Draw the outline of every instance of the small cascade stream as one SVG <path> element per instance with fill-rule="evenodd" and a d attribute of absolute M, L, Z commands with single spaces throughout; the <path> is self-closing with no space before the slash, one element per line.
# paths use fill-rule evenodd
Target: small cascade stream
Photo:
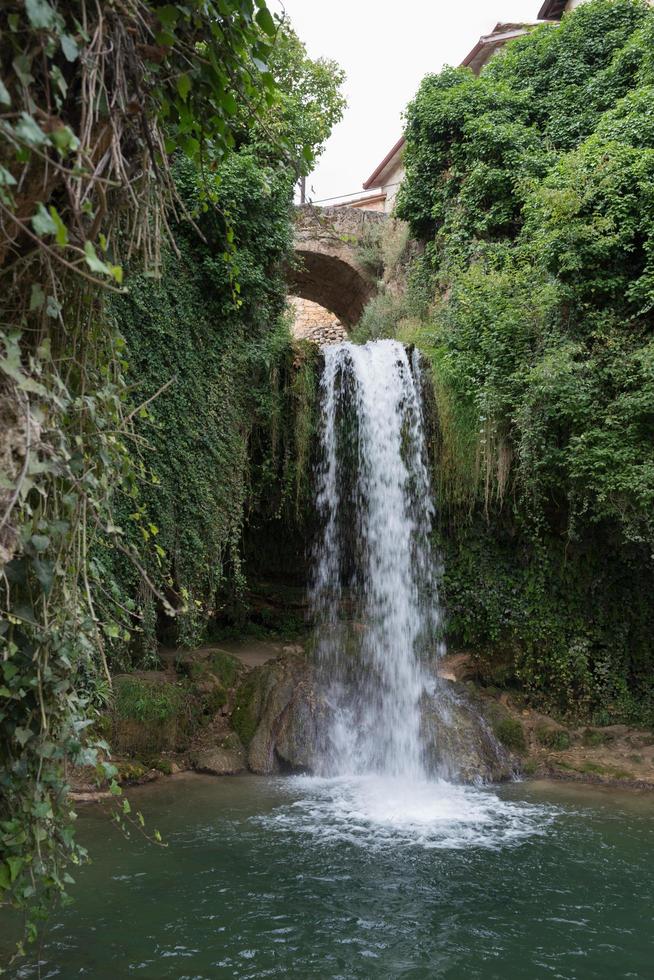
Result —
<path fill-rule="evenodd" d="M 324 527 L 314 552 L 314 576 L 310 597 L 317 625 L 316 654 L 319 673 L 331 711 L 321 771 L 330 775 L 374 774 L 420 780 L 427 775 L 421 733 L 421 700 L 426 689 L 435 685 L 434 673 L 428 676 L 424 667 L 439 655 L 438 637 L 441 618 L 435 574 L 437 564 L 429 541 L 434 509 L 430 487 L 422 413 L 418 354 L 410 358 L 404 346 L 395 340 L 382 340 L 359 346 L 347 342 L 324 347 L 325 365 L 322 380 L 321 462 L 318 473 L 317 505 Z"/>

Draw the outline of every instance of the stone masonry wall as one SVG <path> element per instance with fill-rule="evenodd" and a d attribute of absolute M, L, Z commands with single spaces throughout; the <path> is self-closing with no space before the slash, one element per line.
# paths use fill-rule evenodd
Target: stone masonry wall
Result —
<path fill-rule="evenodd" d="M 295 316 L 292 333 L 296 339 L 306 339 L 321 344 L 337 343 L 347 339 L 347 332 L 337 316 L 318 304 L 299 297 L 292 296 L 288 299 Z"/>

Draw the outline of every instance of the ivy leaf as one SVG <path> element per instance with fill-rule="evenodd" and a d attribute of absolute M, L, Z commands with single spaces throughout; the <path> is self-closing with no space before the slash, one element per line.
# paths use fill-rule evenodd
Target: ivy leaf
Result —
<path fill-rule="evenodd" d="M 39 202 L 36 213 L 31 220 L 32 226 L 37 235 L 43 237 L 49 235 L 55 235 L 57 232 L 57 228 L 53 219 L 46 209 L 42 202 Z"/>
<path fill-rule="evenodd" d="M 67 60 L 72 63 L 78 58 L 79 52 L 79 48 L 76 40 L 72 35 L 64 34 L 61 38 L 61 48 L 63 53 Z"/>
<path fill-rule="evenodd" d="M 229 92 L 224 92 L 223 101 L 223 108 L 226 114 L 232 116 L 236 114 L 237 110 L 237 103 L 233 93 Z"/>
<path fill-rule="evenodd" d="M 61 313 L 61 305 L 57 301 L 54 296 L 48 294 L 46 302 L 46 312 L 47 316 L 53 319 L 58 319 Z"/>
<path fill-rule="evenodd" d="M 30 115 L 23 111 L 19 121 L 16 125 L 15 130 L 17 137 L 31 146 L 40 146 L 47 142 L 47 138 L 45 134 Z"/>
<path fill-rule="evenodd" d="M 102 274 L 110 274 L 107 266 L 98 256 L 95 247 L 91 241 L 86 241 L 84 245 L 84 250 L 87 264 L 92 271 Z"/>
<path fill-rule="evenodd" d="M 0 892 L 5 891 L 9 889 L 11 883 L 10 878 L 10 872 L 8 866 L 5 864 L 0 864 Z"/>
<path fill-rule="evenodd" d="M 15 185 L 16 181 L 12 174 L 8 170 L 2 166 L 0 166 L 0 186 L 8 186 Z"/>
<path fill-rule="evenodd" d="M 11 882 L 13 883 L 16 879 L 22 868 L 25 863 L 25 859 L 18 856 L 13 856 L 11 857 L 7 857 L 7 865 L 9 866 Z"/>
<path fill-rule="evenodd" d="M 255 16 L 255 19 L 259 27 L 270 37 L 274 37 L 276 33 L 276 26 L 273 17 L 268 9 L 265 5 L 260 7 Z"/>
<path fill-rule="evenodd" d="M 55 11 L 46 0 L 25 0 L 25 7 L 27 15 L 33 27 L 37 29 L 51 29 L 57 26 L 58 17 Z"/>
<path fill-rule="evenodd" d="M 33 737 L 34 733 L 29 729 L 20 727 L 16 727 L 14 731 L 14 736 L 15 740 L 19 743 L 21 747 L 24 747 L 29 740 Z"/>
<path fill-rule="evenodd" d="M 48 596 L 51 591 L 54 578 L 54 566 L 53 562 L 49 560 L 33 558 L 31 563 L 35 574 L 40 584 L 44 594 Z"/>
<path fill-rule="evenodd" d="M 123 270 L 121 266 L 115 265 L 108 263 L 108 268 L 110 271 L 110 273 L 116 282 L 121 286 L 123 279 Z"/>
<path fill-rule="evenodd" d="M 177 90 L 183 101 L 186 101 L 191 87 L 191 82 L 187 74 L 181 74 L 177 80 Z"/>
<path fill-rule="evenodd" d="M 156 15 L 160 22 L 165 27 L 174 27 L 178 19 L 179 13 L 178 9 L 173 4 L 168 4 L 155 11 Z"/>
<path fill-rule="evenodd" d="M 51 141 L 61 153 L 63 155 L 78 148 L 79 144 L 79 139 L 71 129 L 67 126 L 61 126 L 51 133 Z"/>
<path fill-rule="evenodd" d="M 45 294 L 39 283 L 33 283 L 31 289 L 30 303 L 29 310 L 33 311 L 41 308 L 45 300 Z"/>
<path fill-rule="evenodd" d="M 54 206 L 50 206 L 49 213 L 56 230 L 55 232 L 57 244 L 64 246 L 67 244 L 69 239 L 67 227 L 66 227 Z"/>
<path fill-rule="evenodd" d="M 13 62 L 13 67 L 22 85 L 28 87 L 34 80 L 34 79 L 31 73 L 31 61 L 24 55 L 18 55 Z"/>
<path fill-rule="evenodd" d="M 50 76 L 59 91 L 61 96 L 65 98 L 68 90 L 68 86 L 59 66 L 53 65 L 50 70 Z"/>

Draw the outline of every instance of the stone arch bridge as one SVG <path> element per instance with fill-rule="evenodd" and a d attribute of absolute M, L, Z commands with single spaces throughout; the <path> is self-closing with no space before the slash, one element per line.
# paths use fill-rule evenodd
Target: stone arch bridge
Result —
<path fill-rule="evenodd" d="M 373 273 L 358 258 L 358 245 L 375 234 L 387 216 L 383 213 L 368 211 L 346 206 L 317 208 L 311 205 L 296 207 L 295 230 L 295 264 L 288 272 L 289 292 L 293 295 L 317 303 L 336 315 L 346 329 L 352 328 L 358 321 L 365 305 L 377 292 L 378 284 Z"/>

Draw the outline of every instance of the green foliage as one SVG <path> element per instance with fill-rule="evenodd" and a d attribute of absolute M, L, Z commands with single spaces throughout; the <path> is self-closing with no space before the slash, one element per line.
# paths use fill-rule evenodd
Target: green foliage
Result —
<path fill-rule="evenodd" d="M 155 684 L 134 677 L 124 676 L 116 679 L 114 697 L 114 708 L 117 718 L 124 720 L 131 720 L 147 723 L 160 723 L 168 721 L 178 715 L 183 709 L 187 696 L 186 692 L 180 687 L 167 682 Z"/>
<path fill-rule="evenodd" d="M 402 338 L 417 343 L 429 359 L 437 418 L 434 443 L 444 565 L 443 595 L 450 614 L 450 635 L 503 662 L 508 656 L 529 696 L 557 711 L 610 720 L 652 721 L 652 586 L 654 578 L 654 379 L 651 372 L 654 317 L 654 137 L 652 108 L 654 11 L 639 0 L 592 0 L 565 17 L 560 27 L 542 26 L 508 46 L 477 78 L 462 68 L 426 78 L 408 112 L 406 177 L 398 199 L 398 212 L 426 244 L 413 275 L 431 280 L 432 307 L 412 324 L 401 312 L 394 325 Z"/>
<path fill-rule="evenodd" d="M 356 257 L 359 263 L 373 276 L 378 279 L 382 276 L 384 269 L 384 258 L 382 250 L 382 240 L 383 226 L 379 224 L 372 224 L 357 241 L 356 248 Z"/>
<path fill-rule="evenodd" d="M 190 677 L 194 680 L 200 679 L 208 674 L 212 674 L 220 683 L 223 687 L 228 689 L 234 686 L 242 671 L 242 665 L 238 659 L 223 651 L 214 651 L 207 659 L 194 662 L 190 670 Z"/>
<path fill-rule="evenodd" d="M 197 220 L 208 244 L 199 243 L 190 228 L 176 228 L 177 255 L 167 254 L 163 279 L 156 282 L 146 277 L 132 280 L 130 296 L 113 304 L 138 384 L 134 396 L 138 404 L 161 392 L 152 404 L 141 457 L 154 479 L 142 487 L 142 509 L 149 517 L 137 527 L 156 526 L 156 545 L 166 556 L 151 571 L 152 577 L 184 598 L 185 610 L 168 629 L 168 639 L 187 647 L 197 646 L 205 638 L 207 624 L 218 616 L 226 600 L 244 590 L 241 539 L 246 508 L 249 522 L 286 512 L 291 523 L 301 520 L 307 504 L 315 404 L 315 374 L 311 357 L 292 346 L 285 314 L 284 266 L 292 243 L 289 216 L 290 184 L 286 173 L 263 169 L 246 148 L 223 166 L 217 200 L 237 229 L 229 255 L 217 251 L 222 230 L 219 212 L 202 213 Z M 194 200 L 193 174 L 181 167 L 177 180 L 190 204 Z M 128 563 L 117 568 L 126 595 L 134 595 L 136 581 Z M 156 618 L 141 623 L 142 643 L 154 635 L 158 624 Z M 234 268 L 238 268 L 239 299 L 235 303 L 229 286 Z"/>
<path fill-rule="evenodd" d="M 506 717 L 495 724 L 493 728 L 494 735 L 505 747 L 512 751 L 519 753 L 526 752 L 527 748 L 523 727 L 519 720 L 510 717 Z"/>
<path fill-rule="evenodd" d="M 389 338 L 395 335 L 398 321 L 404 319 L 407 313 L 407 305 L 405 297 L 387 293 L 380 293 L 368 302 L 357 325 L 351 332 L 351 337 L 355 342 L 362 343 L 372 340 Z"/>
<path fill-rule="evenodd" d="M 306 48 L 289 25 L 285 22 L 279 29 L 268 56 L 268 68 L 277 85 L 274 101 L 253 120 L 244 102 L 238 119 L 237 145 L 245 144 L 254 148 L 259 159 L 269 164 L 279 163 L 280 145 L 288 147 L 290 160 L 296 173 L 309 174 L 316 158 L 321 154 L 334 125 L 340 121 L 346 104 L 340 90 L 345 78 L 344 72 L 334 61 L 326 59 L 311 60 L 307 55 Z"/>
<path fill-rule="evenodd" d="M 583 742 L 584 746 L 594 748 L 604 746 L 611 741 L 612 736 L 607 733 L 598 730 L 586 729 L 583 734 Z"/>
<path fill-rule="evenodd" d="M 536 730 L 535 735 L 539 744 L 555 751 L 564 751 L 571 747 L 571 739 L 569 734 L 565 730 L 544 726 L 539 726 Z"/>
<path fill-rule="evenodd" d="M 155 757 L 163 751 L 182 750 L 186 748 L 199 723 L 200 705 L 188 681 L 173 684 L 168 681 L 122 675 L 115 678 L 115 689 L 111 706 L 111 748 L 118 753 L 142 760 Z M 119 766 L 119 775 L 126 776 Z"/>

